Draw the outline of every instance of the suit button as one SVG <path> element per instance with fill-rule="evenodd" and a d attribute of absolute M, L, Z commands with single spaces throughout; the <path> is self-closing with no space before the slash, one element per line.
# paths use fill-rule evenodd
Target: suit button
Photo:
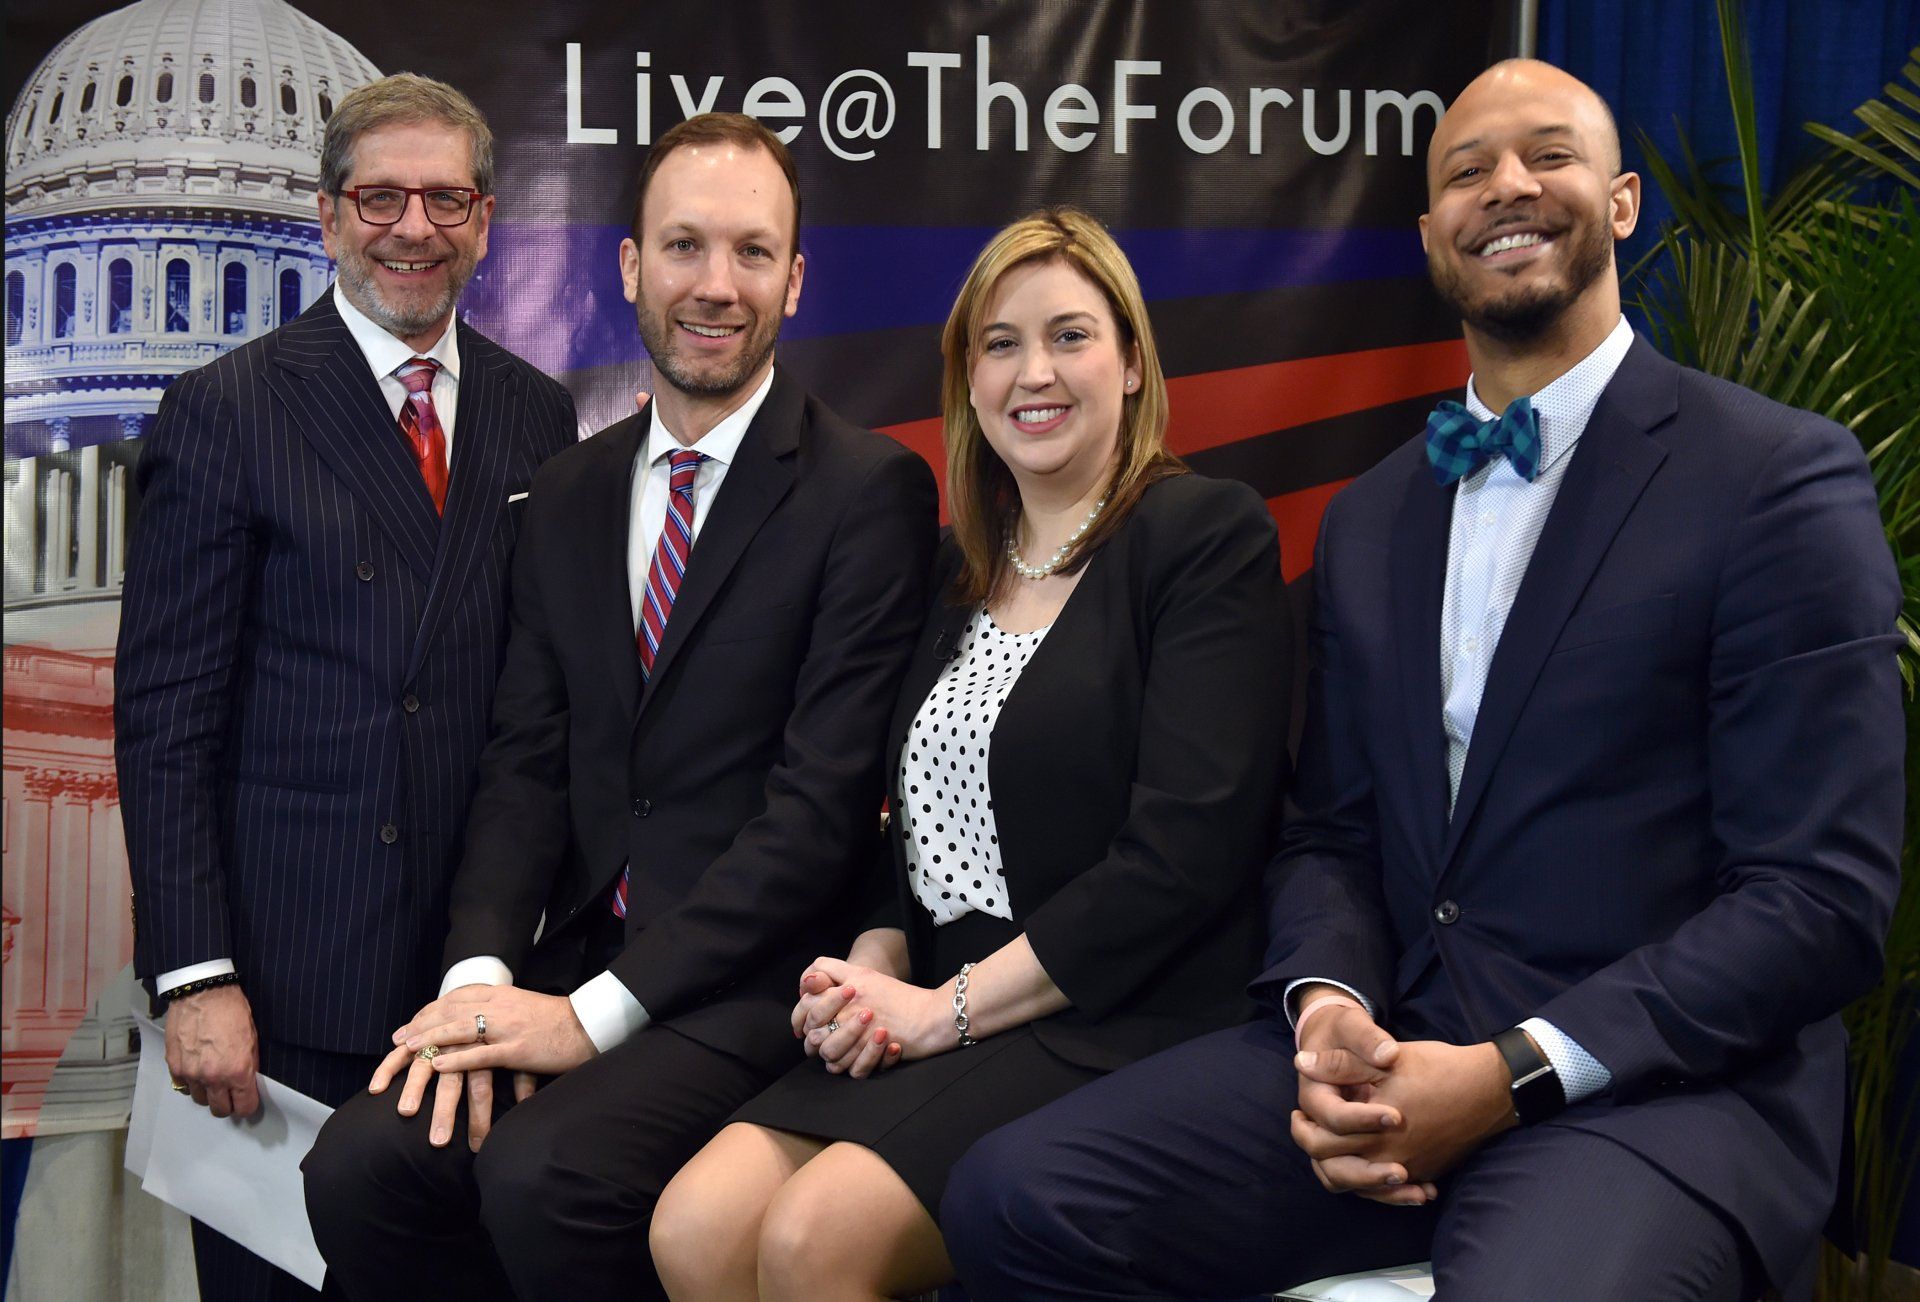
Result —
<path fill-rule="evenodd" d="M 1451 925 L 1457 920 L 1460 914 L 1459 906 L 1453 900 L 1446 900 L 1433 909 L 1433 916 L 1440 925 Z"/>
<path fill-rule="evenodd" d="M 390 845 L 396 843 L 399 838 L 399 831 L 393 823 L 382 824 L 379 830 L 379 837 L 382 842 Z"/>
<path fill-rule="evenodd" d="M 645 818 L 651 813 L 651 806 L 650 801 L 636 797 L 631 804 L 632 815 L 638 818 Z"/>
<path fill-rule="evenodd" d="M 367 582 L 371 581 L 375 575 L 375 569 L 371 562 L 361 561 L 356 565 L 355 570 L 356 575 L 360 581 Z"/>
<path fill-rule="evenodd" d="M 420 702 L 416 695 L 409 693 L 403 697 L 401 704 L 405 712 L 409 714 L 416 713 L 420 708 Z"/>

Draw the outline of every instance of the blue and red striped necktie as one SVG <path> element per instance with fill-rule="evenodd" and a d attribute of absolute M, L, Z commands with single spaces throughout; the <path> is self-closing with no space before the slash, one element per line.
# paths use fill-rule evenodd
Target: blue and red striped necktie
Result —
<path fill-rule="evenodd" d="M 693 541 L 694 485 L 699 465 L 709 458 L 696 451 L 681 449 L 669 455 L 670 477 L 666 516 L 650 566 L 635 639 L 644 683 L 650 676 L 684 574 Z M 615 916 L 626 917 L 630 866 L 624 869 L 610 901 Z"/>

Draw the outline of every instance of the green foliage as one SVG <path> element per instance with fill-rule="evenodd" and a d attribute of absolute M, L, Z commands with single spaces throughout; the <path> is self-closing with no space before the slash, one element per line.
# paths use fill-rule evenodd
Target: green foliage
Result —
<path fill-rule="evenodd" d="M 1901 1053 L 1915 1025 L 1920 984 L 1920 803 L 1910 791 L 1920 770 L 1920 711 L 1914 693 L 1920 631 L 1920 49 L 1915 50 L 1897 82 L 1855 112 L 1863 128 L 1851 136 L 1817 123 L 1805 128 L 1823 149 L 1769 198 L 1762 194 L 1751 74 L 1739 0 L 1718 0 L 1739 157 L 1739 186 L 1721 185 L 1682 140 L 1677 161 L 1666 159 L 1642 136 L 1650 176 L 1676 211 L 1656 250 L 1627 274 L 1657 345 L 1673 358 L 1849 426 L 1867 450 L 1904 593 L 1902 672 L 1908 684 L 1909 793 L 1902 891 L 1888 938 L 1886 971 L 1880 986 L 1845 1013 L 1852 1044 L 1857 1165 L 1854 1190 L 1864 1254 L 1856 1262 L 1829 1251 L 1820 1282 L 1823 1300 L 1877 1300 L 1884 1294 L 1889 1253 L 1914 1169 L 1915 1116 L 1893 1087 Z"/>

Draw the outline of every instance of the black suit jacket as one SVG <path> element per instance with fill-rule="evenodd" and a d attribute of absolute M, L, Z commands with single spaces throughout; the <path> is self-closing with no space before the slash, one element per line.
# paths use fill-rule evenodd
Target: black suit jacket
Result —
<path fill-rule="evenodd" d="M 1776 1282 L 1789 1278 L 1810 1250 L 1833 1199 L 1843 1114 L 1846 1044 L 1836 1012 L 1874 983 L 1896 888 L 1903 799 L 1903 726 L 1894 627 L 1901 600 L 1863 454 L 1847 430 L 1671 363 L 1636 341 L 1600 400 L 1576 449 L 1495 651 L 1453 817 L 1449 821 L 1438 655 L 1452 490 L 1435 487 L 1418 441 L 1402 448 L 1332 501 L 1320 537 L 1309 710 L 1291 819 L 1275 867 L 1268 999 L 1297 977 L 1330 976 L 1365 993 L 1400 1033 L 1473 1043 L 1533 1015 L 1551 1021 L 1612 1072 L 1611 1090 L 1560 1119 L 1634 1149 L 1743 1227 Z"/>
<path fill-rule="evenodd" d="M 1287 772 L 1286 747 L 1292 681 L 1291 640 L 1274 523 L 1257 494 L 1238 483 L 1184 474 L 1152 484 L 1128 520 L 1094 557 L 1010 694 L 992 730 L 988 776 L 1011 911 L 1047 973 L 1073 1005 L 1034 1024 L 1047 1048 L 1080 1065 L 1109 1070 L 1206 1031 L 1238 1023 L 1254 1012 L 1242 989 L 1260 954 L 1259 869 L 1269 855 Z M 929 614 L 893 716 L 888 772 L 895 807 L 914 797 L 899 789 L 900 751 L 915 716 L 976 609 L 939 599 Z M 936 986 L 954 974 L 929 969 L 932 920 L 907 889 L 903 819 L 891 819 L 890 904 L 874 921 L 906 928 L 916 983 Z M 946 592 L 959 567 L 959 548 L 948 542 L 936 570 L 937 592 Z"/>
<path fill-rule="evenodd" d="M 460 323 L 460 395 L 445 516 L 438 516 L 384 397 L 328 293 L 295 321 L 179 379 L 168 389 L 136 470 L 143 501 L 129 555 L 116 666 L 116 756 L 137 910 L 136 967 L 145 978 L 216 957 L 233 958 L 262 1033 L 293 1044 L 369 1054 L 432 993 L 451 875 L 505 645 L 507 572 L 519 511 L 507 498 L 526 489 L 542 461 L 576 440 L 573 402 L 560 385 Z"/>
<path fill-rule="evenodd" d="M 922 609 L 936 525 L 936 491 L 926 463 L 893 441 L 846 423 L 781 371 L 747 432 L 700 530 L 651 675 L 642 688 L 626 571 L 630 483 L 651 419 L 642 411 L 554 459 L 535 480 L 513 578 L 513 632 L 454 898 L 445 965 L 482 953 L 503 957 L 522 986 L 568 991 L 596 971 L 587 953 L 622 865 L 632 863 L 626 947 L 610 966 L 656 1022 L 776 1071 L 795 1056 L 788 1020 L 803 965 L 845 943 L 857 920 L 843 901 L 877 834 L 885 722 Z"/>

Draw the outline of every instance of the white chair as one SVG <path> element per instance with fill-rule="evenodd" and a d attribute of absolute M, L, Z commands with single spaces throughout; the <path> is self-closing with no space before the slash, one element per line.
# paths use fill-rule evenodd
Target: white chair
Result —
<path fill-rule="evenodd" d="M 1409 1302 L 1413 1299 L 1426 1299 L 1434 1297 L 1435 1289 L 1430 1263 L 1424 1263 L 1326 1278 L 1298 1285 L 1274 1295 L 1289 1302 Z"/>

